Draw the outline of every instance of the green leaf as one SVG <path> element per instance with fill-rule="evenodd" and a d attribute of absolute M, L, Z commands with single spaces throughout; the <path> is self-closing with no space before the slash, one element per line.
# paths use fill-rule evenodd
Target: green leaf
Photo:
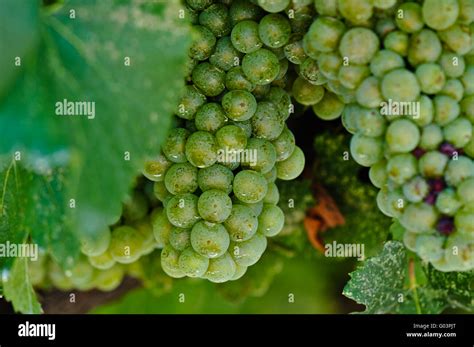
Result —
<path fill-rule="evenodd" d="M 364 313 L 384 313 L 389 311 L 397 305 L 400 294 L 404 295 L 404 289 L 406 254 L 404 247 L 401 243 L 391 241 L 386 243 L 380 255 L 369 259 L 364 262 L 363 266 L 350 274 L 351 279 L 343 290 L 343 294 L 361 304 L 366 306 Z"/>

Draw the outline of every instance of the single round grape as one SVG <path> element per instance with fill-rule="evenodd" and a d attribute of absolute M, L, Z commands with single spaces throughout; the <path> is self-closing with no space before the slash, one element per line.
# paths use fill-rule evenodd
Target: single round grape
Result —
<path fill-rule="evenodd" d="M 197 88 L 198 87 L 206 96 L 216 96 L 220 94 L 225 88 L 225 72 L 213 65 L 207 62 L 203 62 L 195 67 L 192 73 L 192 80 Z"/>
<path fill-rule="evenodd" d="M 168 202 L 166 206 L 166 214 L 167 218 L 171 224 L 177 227 L 184 228 L 191 228 L 200 218 L 197 208 L 198 197 L 195 195 L 189 193 L 187 194 L 183 194 L 177 195 L 171 198 Z"/>
<path fill-rule="evenodd" d="M 382 95 L 384 96 L 386 100 L 391 100 L 399 102 L 412 102 L 417 100 L 419 96 L 420 92 L 420 87 L 417 80 L 415 75 L 411 72 L 405 69 L 396 69 L 387 73 L 383 78 L 381 84 Z"/>
<path fill-rule="evenodd" d="M 397 29 L 397 28 L 393 19 L 389 18 L 381 18 L 379 19 L 378 19 L 375 25 L 375 31 L 380 38 L 384 38 L 385 37 L 391 32 L 392 32 Z"/>
<path fill-rule="evenodd" d="M 434 97 L 434 103 L 435 115 L 434 119 L 436 123 L 442 126 L 446 125 L 458 117 L 460 113 L 460 107 L 458 103 L 453 98 L 443 95 L 438 95 Z"/>
<path fill-rule="evenodd" d="M 464 156 L 460 156 L 455 160 L 450 160 L 446 168 L 445 175 L 445 179 L 449 186 L 457 186 L 461 183 L 466 179 L 474 176 L 474 164 L 472 160 L 468 157 Z"/>
<path fill-rule="evenodd" d="M 466 154 L 472 158 L 474 158 L 474 136 L 470 141 L 463 149 L 465 153 Z"/>
<path fill-rule="evenodd" d="M 473 131 L 471 123 L 466 118 L 462 117 L 458 117 L 458 118 L 448 124 L 444 127 L 443 132 L 445 140 L 453 145 L 458 148 L 461 148 L 468 144 L 472 137 L 472 133 Z"/>
<path fill-rule="evenodd" d="M 474 20 L 474 3 L 470 0 L 460 0 L 459 3 L 459 15 L 457 21 L 462 24 L 471 24 Z"/>
<path fill-rule="evenodd" d="M 435 94 L 441 91 L 444 86 L 446 78 L 442 69 L 438 64 L 432 63 L 426 63 L 418 66 L 416 70 L 416 74 L 420 87 L 421 91 L 426 94 Z"/>
<path fill-rule="evenodd" d="M 385 38 L 383 43 L 385 48 L 390 50 L 404 57 L 408 54 L 409 41 L 409 37 L 407 33 L 400 31 L 396 30 L 388 34 Z"/>
<path fill-rule="evenodd" d="M 471 237 L 472 241 L 472 235 L 474 232 L 474 205 L 471 203 L 467 203 L 461 210 L 457 211 L 454 221 L 456 229 L 459 233 L 465 234 Z"/>
<path fill-rule="evenodd" d="M 289 43 L 284 47 L 284 53 L 287 60 L 292 63 L 298 65 L 302 63 L 306 60 L 307 56 L 304 50 L 303 45 L 303 41 L 301 40 Z"/>
<path fill-rule="evenodd" d="M 284 120 L 280 116 L 278 110 L 274 104 L 270 102 L 266 101 L 262 101 L 257 104 L 257 108 L 255 113 L 251 119 L 253 134 L 256 138 L 260 138 L 265 139 L 271 141 L 275 139 L 280 135 L 283 130 L 284 126 Z"/>
<path fill-rule="evenodd" d="M 161 182 L 155 182 L 153 186 L 153 193 L 156 198 L 160 201 L 162 202 L 170 196 L 171 196 L 171 193 L 169 193 L 163 181 L 159 181 Z"/>
<path fill-rule="evenodd" d="M 224 192 L 220 190 L 214 189 L 203 192 L 199 198 L 198 203 L 198 211 L 201 217 L 205 220 L 212 223 L 221 223 L 227 219 L 231 212 L 232 208 L 232 202 L 229 196 Z"/>
<path fill-rule="evenodd" d="M 414 233 L 419 233 L 430 232 L 434 229 L 438 216 L 433 206 L 423 203 L 419 203 L 417 204 L 411 204 L 406 207 L 400 219 L 400 222 L 405 228 Z"/>
<path fill-rule="evenodd" d="M 124 275 L 124 270 L 122 266 L 117 265 L 105 271 L 99 271 L 95 272 L 94 277 L 92 281 L 97 288 L 102 291 L 106 291 L 107 292 L 115 290 L 121 283 L 123 279 Z"/>
<path fill-rule="evenodd" d="M 443 70 L 447 77 L 458 78 L 462 76 L 464 72 L 466 67 L 464 58 L 460 55 L 450 52 L 444 52 L 441 56 L 439 62 Z"/>
<path fill-rule="evenodd" d="M 236 243 L 233 242 L 230 244 L 229 251 L 231 253 L 232 257 L 237 264 L 243 266 L 249 266 L 253 265 L 258 261 L 265 250 L 267 245 L 267 238 L 260 233 L 257 233 L 248 240 Z"/>
<path fill-rule="evenodd" d="M 185 144 L 188 137 L 190 133 L 187 129 L 181 128 L 173 128 L 170 132 L 162 146 L 162 150 L 167 159 L 172 162 L 177 163 L 185 163 L 187 160 L 184 152 L 185 150 Z"/>
<path fill-rule="evenodd" d="M 191 229 L 191 238 L 190 236 L 192 248 L 198 253 L 208 258 L 215 258 L 219 257 L 225 253 L 229 247 L 230 241 L 229 235 L 225 228 L 222 224 L 216 224 L 200 221 Z"/>
<path fill-rule="evenodd" d="M 212 53 L 216 44 L 216 38 L 210 30 L 204 26 L 198 25 L 192 26 L 192 31 L 193 39 L 192 44 L 189 50 L 189 56 L 194 59 L 201 61 L 208 59 Z"/>
<path fill-rule="evenodd" d="M 347 19 L 351 22 L 355 24 L 363 24 L 372 17 L 373 11 L 373 6 L 371 0 L 338 0 L 338 9 L 340 13 L 343 17 Z"/>
<path fill-rule="evenodd" d="M 263 43 L 267 46 L 273 48 L 277 48 L 282 47 L 287 44 L 290 38 L 291 28 L 288 20 L 283 16 L 279 14 L 268 14 L 262 18 L 258 26 L 258 30 L 259 36 Z"/>
<path fill-rule="evenodd" d="M 249 20 L 243 20 L 235 25 L 232 30 L 231 35 L 231 41 L 234 46 L 238 51 L 246 54 L 254 52 L 260 49 L 263 44 L 258 34 L 258 25 L 255 21 Z"/>
<path fill-rule="evenodd" d="M 443 88 L 440 92 L 440 94 L 448 96 L 459 102 L 462 100 L 464 93 L 464 88 L 461 81 L 458 79 L 448 79 L 445 84 Z M 461 106 L 461 110 L 464 112 L 462 103 Z"/>
<path fill-rule="evenodd" d="M 282 180 L 290 180 L 294 179 L 299 176 L 302 172 L 304 168 L 305 164 L 305 157 L 303 151 L 296 145 L 293 153 L 286 159 L 282 161 L 276 162 L 277 173 L 277 177 Z"/>
<path fill-rule="evenodd" d="M 411 251 L 415 252 L 416 242 L 417 239 L 419 235 L 416 233 L 411 232 L 409 231 L 405 231 L 403 235 L 403 241 L 407 249 L 411 250 Z"/>
<path fill-rule="evenodd" d="M 252 91 L 252 93 L 256 99 L 257 100 L 263 100 L 267 95 L 270 90 L 271 87 L 270 84 L 265 84 L 267 85 L 255 85 L 255 87 Z"/>
<path fill-rule="evenodd" d="M 460 105 L 461 107 L 461 112 L 468 118 L 471 123 L 474 123 L 474 95 L 470 95 L 472 96 L 468 96 L 463 99 L 462 100 Z"/>
<path fill-rule="evenodd" d="M 243 72 L 242 68 L 240 66 L 236 66 L 231 68 L 227 73 L 225 83 L 226 88 L 230 91 L 235 90 L 242 90 L 250 92 L 255 88 L 254 84 L 249 81 Z"/>
<path fill-rule="evenodd" d="M 236 265 L 229 253 L 226 253 L 221 256 L 217 258 L 210 259 L 208 269 L 204 276 L 208 280 L 215 283 L 221 283 L 226 282 L 232 279 L 235 274 L 236 270 Z"/>
<path fill-rule="evenodd" d="M 419 161 L 419 170 L 421 174 L 425 177 L 434 178 L 438 177 L 442 177 L 448 161 L 448 157 L 445 155 L 437 151 L 429 151 L 422 156 Z"/>
<path fill-rule="evenodd" d="M 355 103 L 351 103 L 346 105 L 342 113 L 341 120 L 344 127 L 349 133 L 354 134 L 358 131 L 357 126 L 357 118 L 359 114 L 361 111 L 361 107 Z"/>
<path fill-rule="evenodd" d="M 429 192 L 430 187 L 429 186 L 425 179 L 419 176 L 416 176 L 404 184 L 402 188 L 404 194 L 408 201 L 415 203 L 420 202 L 426 197 Z"/>
<path fill-rule="evenodd" d="M 229 34 L 231 30 L 231 25 L 229 13 L 228 8 L 223 4 L 216 3 L 208 7 L 200 13 L 199 18 L 199 23 L 204 26 L 208 28 L 216 37 L 221 37 Z"/>
<path fill-rule="evenodd" d="M 420 138 L 420 132 L 418 128 L 414 123 L 409 120 L 405 119 L 400 119 L 394 121 L 388 126 L 386 134 L 386 140 L 389 150 L 393 153 L 403 153 L 410 152 L 416 148 L 419 142 Z"/>
<path fill-rule="evenodd" d="M 166 215 L 166 211 L 161 208 L 157 208 L 152 211 L 151 215 L 150 220 L 152 227 L 153 232 L 158 248 L 163 248 L 169 241 L 169 235 L 171 230 L 173 226 L 169 221 Z"/>
<path fill-rule="evenodd" d="M 228 152 L 238 152 L 243 150 L 247 145 L 247 137 L 243 129 L 236 125 L 227 125 L 217 131 L 216 136 L 217 145 L 222 149 Z M 233 158 L 229 158 L 217 158 L 220 162 L 224 159 L 225 162 Z"/>
<path fill-rule="evenodd" d="M 398 184 L 403 184 L 416 175 L 417 171 L 417 163 L 416 159 L 413 155 L 409 154 L 399 154 L 394 156 L 389 159 L 387 165 L 387 169 L 388 177 L 394 182 Z"/>
<path fill-rule="evenodd" d="M 193 9 L 197 11 L 202 11 L 213 3 L 213 0 L 186 0 L 186 3 Z"/>
<path fill-rule="evenodd" d="M 111 237 L 111 233 L 108 228 L 104 228 L 92 234 L 87 234 L 83 233 L 80 240 L 81 248 L 82 253 L 88 256 L 97 256 L 103 254 L 108 248 L 110 244 Z"/>
<path fill-rule="evenodd" d="M 276 152 L 276 161 L 282 161 L 286 159 L 293 153 L 295 146 L 295 138 L 292 132 L 286 127 L 285 127 L 279 137 L 272 141 L 274 147 Z"/>
<path fill-rule="evenodd" d="M 142 172 L 144 176 L 150 180 L 157 182 L 164 180 L 164 176 L 166 171 L 172 164 L 163 154 L 160 154 L 155 157 L 151 159 L 145 160 L 144 168 Z"/>
<path fill-rule="evenodd" d="M 179 256 L 180 256 L 179 252 L 175 250 L 170 246 L 166 246 L 161 253 L 161 266 L 164 272 L 171 277 L 176 278 L 181 278 L 185 276 L 184 272 L 180 269 L 179 262 Z"/>
<path fill-rule="evenodd" d="M 278 188 L 276 184 L 274 183 L 269 183 L 267 193 L 264 198 L 263 201 L 264 204 L 271 204 L 275 205 L 279 202 L 280 196 Z"/>
<path fill-rule="evenodd" d="M 320 15 L 329 16 L 335 17 L 338 16 L 338 3 L 337 5 L 338 0 L 314 0 L 314 4 L 317 11 Z"/>
<path fill-rule="evenodd" d="M 350 64 L 368 64 L 379 49 L 379 39 L 371 30 L 364 28 L 352 28 L 345 32 L 340 42 L 339 51 L 343 58 L 347 58 Z M 361 44 L 362 41 L 365 44 Z"/>
<path fill-rule="evenodd" d="M 370 63 L 370 72 L 377 77 L 383 77 L 387 73 L 395 69 L 399 68 L 403 68 L 405 65 L 403 58 L 398 54 L 391 50 L 385 49 L 377 52 L 373 58 Z"/>
<path fill-rule="evenodd" d="M 436 30 L 443 30 L 454 24 L 458 16 L 459 12 L 459 6 L 457 0 L 425 0 L 422 7 L 422 14 L 424 22 L 430 27 Z"/>
<path fill-rule="evenodd" d="M 290 3 L 290 0 L 257 0 L 259 6 L 265 10 L 266 12 L 275 13 L 283 11 Z"/>
<path fill-rule="evenodd" d="M 86 261 L 85 257 L 80 257 L 74 266 L 70 269 L 65 272 L 66 276 L 70 278 L 71 283 L 76 287 L 80 289 L 86 290 L 92 288 L 93 284 L 94 268 Z"/>
<path fill-rule="evenodd" d="M 448 188 L 441 191 L 437 197 L 435 205 L 438 210 L 444 215 L 453 216 L 456 212 L 461 206 L 461 202 L 460 202 L 458 197 L 453 189 Z"/>
<path fill-rule="evenodd" d="M 173 195 L 187 193 L 192 193 L 198 188 L 198 184 L 197 179 L 198 169 L 189 163 L 185 163 L 175 164 L 170 167 L 166 173 L 164 182 L 167 190 Z"/>
<path fill-rule="evenodd" d="M 252 20 L 256 21 L 260 18 L 263 11 L 260 7 L 246 0 L 234 0 L 230 6 L 229 10 L 229 14 L 234 25 L 239 22 L 245 20 Z"/>
<path fill-rule="evenodd" d="M 383 98 L 381 93 L 380 84 L 380 80 L 374 76 L 370 76 L 360 83 L 359 87 L 357 88 L 356 95 L 356 99 L 359 104 L 367 108 L 375 108 L 380 106 L 383 101 Z"/>
<path fill-rule="evenodd" d="M 237 242 L 244 241 L 249 239 L 256 233 L 258 225 L 258 221 L 257 217 L 255 213 L 250 207 L 240 204 L 234 204 L 232 207 L 232 211 L 230 215 L 224 223 L 224 225 L 228 232 L 231 240 Z"/>
<path fill-rule="evenodd" d="M 257 102 L 254 96 L 250 92 L 242 90 L 232 90 L 225 94 L 222 100 L 222 105 L 225 112 L 227 116 L 231 119 L 235 121 L 244 121 L 250 119 L 255 113 L 257 109 Z"/>
<path fill-rule="evenodd" d="M 380 112 L 376 109 L 369 109 L 361 108 L 355 123 L 358 131 L 361 135 L 371 137 L 379 137 L 385 133 L 386 126 L 386 122 L 384 117 L 380 115 Z"/>
<path fill-rule="evenodd" d="M 201 255 L 196 252 L 190 247 L 183 251 L 179 257 L 178 262 L 179 269 L 188 277 L 202 277 L 206 272 L 209 266 L 209 259 Z"/>
<path fill-rule="evenodd" d="M 474 262 L 473 256 L 474 252 L 474 244 L 472 240 L 472 236 L 459 233 L 455 233 L 448 238 L 446 245 L 445 254 L 446 262 L 450 264 L 450 265 L 454 271 L 464 271 L 472 269 Z M 472 219 L 471 222 L 472 225 Z"/>
<path fill-rule="evenodd" d="M 242 68 L 244 73 L 251 82 L 257 84 L 257 85 L 268 84 L 270 83 L 278 76 L 280 67 L 278 59 L 276 55 L 270 51 L 262 48 L 255 51 L 246 55 L 245 56 L 242 61 Z"/>
<path fill-rule="evenodd" d="M 369 178 L 371 182 L 374 186 L 378 188 L 382 188 L 387 182 L 388 176 L 386 171 L 386 167 L 387 163 L 385 160 L 381 160 L 370 167 L 369 174 Z"/>
<path fill-rule="evenodd" d="M 350 149 L 351 155 L 356 162 L 360 165 L 364 166 L 369 167 L 381 160 L 383 157 L 383 143 L 381 138 L 373 138 L 357 134 L 351 138 Z"/>
<path fill-rule="evenodd" d="M 339 82 L 345 87 L 352 90 L 357 88 L 361 84 L 364 79 L 370 75 L 369 68 L 365 65 L 357 65 L 353 64 L 353 65 L 342 66 L 339 70 L 338 75 Z"/>
<path fill-rule="evenodd" d="M 252 138 L 248 140 L 245 154 L 249 154 L 241 159 L 241 164 L 243 168 L 247 168 L 258 172 L 264 174 L 270 171 L 274 167 L 276 160 L 276 151 L 272 143 L 265 139 Z"/>
<path fill-rule="evenodd" d="M 233 191 L 236 197 L 241 201 L 248 203 L 257 203 L 263 199 L 267 192 L 267 183 L 263 175 L 255 171 L 249 170 L 243 170 L 236 174 L 234 180 L 234 184 Z"/>
<path fill-rule="evenodd" d="M 321 85 L 323 84 L 327 81 L 321 73 L 319 69 L 318 63 L 314 59 L 310 58 L 308 58 L 300 65 L 299 66 L 299 75 L 312 84 L 317 85 Z"/>
<path fill-rule="evenodd" d="M 198 170 L 198 184 L 200 189 L 204 192 L 211 189 L 217 189 L 222 191 L 228 194 L 232 191 L 232 184 L 234 176 L 231 170 L 223 165 L 215 164 L 209 167 Z"/>
<path fill-rule="evenodd" d="M 284 225 L 285 217 L 283 211 L 277 206 L 273 204 L 264 204 L 262 212 L 258 218 L 258 227 L 257 231 L 263 235 L 270 237 L 277 235 L 282 229 Z"/>
<path fill-rule="evenodd" d="M 319 17 L 313 22 L 304 38 L 305 47 L 308 54 L 311 56 L 311 52 L 315 51 L 320 52 L 333 52 L 338 46 L 340 40 L 345 30 L 345 25 L 340 20 L 330 17 Z"/>
<path fill-rule="evenodd" d="M 309 106 L 309 105 L 313 105 L 319 102 L 323 98 L 325 89 L 321 86 L 312 84 L 305 79 L 300 77 L 299 77 L 293 82 L 292 92 L 293 96 L 298 103 Z"/>
<path fill-rule="evenodd" d="M 418 110 L 418 114 L 414 111 L 412 111 L 411 118 L 412 121 L 419 126 L 422 127 L 432 123 L 434 116 L 434 106 L 431 98 L 425 95 L 421 95 L 417 102 L 419 103 Z"/>
<path fill-rule="evenodd" d="M 172 227 L 169 234 L 169 243 L 174 249 L 178 251 L 182 251 L 189 247 L 191 245 L 190 240 L 190 229 L 185 229 L 176 227 Z"/>
<path fill-rule="evenodd" d="M 339 69 L 342 65 L 342 59 L 338 53 L 334 52 L 330 52 L 328 53 L 323 53 L 319 56 L 318 61 L 318 65 L 322 75 L 328 79 L 337 79 Z"/>
<path fill-rule="evenodd" d="M 411 65 L 416 66 L 423 63 L 433 62 L 437 61 L 441 54 L 442 50 L 442 46 L 439 38 L 437 34 L 431 30 L 427 29 L 423 29 L 418 32 L 413 34 L 410 39 L 408 50 L 408 60 Z"/>
<path fill-rule="evenodd" d="M 440 259 L 444 256 L 444 251 L 443 247 L 444 239 L 441 235 L 429 235 L 423 234 L 417 236 L 415 248 L 416 253 L 425 261 L 430 261 L 428 262 L 436 261 Z"/>
<path fill-rule="evenodd" d="M 474 178 L 471 177 L 466 179 L 463 182 L 458 185 L 457 190 L 457 194 L 462 202 L 465 204 L 469 203 L 473 201 L 474 201 Z"/>
<path fill-rule="evenodd" d="M 272 86 L 269 92 L 266 97 L 266 100 L 272 102 L 277 108 L 279 112 L 280 118 L 283 120 L 287 120 L 291 113 L 292 104 L 290 95 L 283 89 L 279 87 Z"/>
<path fill-rule="evenodd" d="M 89 263 L 95 268 L 100 270 L 104 270 L 109 269 L 114 266 L 115 262 L 116 263 L 111 254 L 109 250 L 106 250 L 105 252 L 97 256 L 92 256 L 88 257 Z"/>
<path fill-rule="evenodd" d="M 422 149 L 427 150 L 433 150 L 438 148 L 443 141 L 443 132 L 440 126 L 434 123 L 428 125 L 422 129 L 422 132 L 419 145 Z"/>
<path fill-rule="evenodd" d="M 243 266 L 239 265 L 236 264 L 236 270 L 233 277 L 229 280 L 234 281 L 235 281 L 243 277 L 245 274 L 248 268 L 248 267 Z"/>
<path fill-rule="evenodd" d="M 422 14 L 422 10 L 420 5 L 414 2 L 408 2 L 403 4 L 399 7 L 397 11 L 396 22 L 397 26 L 403 31 L 409 33 L 413 33 L 418 31 L 422 29 L 424 25 Z"/>
<path fill-rule="evenodd" d="M 157 248 L 157 244 L 156 240 L 154 236 L 153 226 L 150 218 L 148 216 L 140 220 L 134 223 L 133 223 L 132 227 L 136 229 L 138 233 L 142 235 L 143 239 L 142 255 L 146 255 L 151 253 Z"/>
<path fill-rule="evenodd" d="M 313 112 L 320 118 L 324 120 L 332 120 L 337 118 L 341 115 L 344 108 L 344 103 L 334 94 L 330 92 L 326 92 L 321 100 L 316 104 L 312 106 Z"/>
<path fill-rule="evenodd" d="M 120 263 L 125 263 L 123 264 L 131 263 L 137 260 L 140 256 L 143 248 L 144 240 L 141 234 L 137 232 L 137 230 L 131 227 L 127 226 L 119 226 L 112 231 L 112 235 L 110 243 L 110 253 L 114 260 Z"/>
<path fill-rule="evenodd" d="M 190 120 L 194 119 L 196 113 L 199 108 L 200 107 L 205 104 L 206 100 L 206 96 L 199 91 L 195 86 L 189 85 L 185 87 L 185 91 L 178 104 L 177 108 L 175 112 L 178 117 L 185 119 Z"/>
<path fill-rule="evenodd" d="M 473 95 L 474 93 L 474 65 L 468 65 L 464 73 L 461 78 L 461 82 L 462 82 L 464 87 L 465 95 Z"/>
<path fill-rule="evenodd" d="M 199 168 L 203 168 L 208 167 L 214 164 L 217 160 L 217 144 L 215 139 L 213 135 L 207 132 L 203 131 L 197 131 L 190 135 L 186 143 L 185 150 L 186 157 L 191 164 Z"/>
<path fill-rule="evenodd" d="M 400 189 L 390 190 L 384 186 L 379 192 L 376 199 L 377 205 L 381 212 L 390 217 L 400 217 L 404 210 L 407 204 L 407 200 Z"/>
<path fill-rule="evenodd" d="M 224 71 L 229 71 L 230 69 L 239 65 L 241 60 L 242 54 L 236 50 L 231 41 L 230 37 L 226 36 L 221 38 L 217 41 L 216 47 L 214 53 L 209 57 L 209 62 L 213 65 Z"/>
<path fill-rule="evenodd" d="M 207 103 L 200 108 L 197 112 L 195 118 L 195 123 L 197 130 L 206 131 L 211 133 L 215 133 L 215 132 L 226 124 L 228 120 L 222 107 L 222 106 L 216 103 Z M 186 159 L 184 151 L 186 139 L 183 141 L 181 150 L 185 161 Z"/>

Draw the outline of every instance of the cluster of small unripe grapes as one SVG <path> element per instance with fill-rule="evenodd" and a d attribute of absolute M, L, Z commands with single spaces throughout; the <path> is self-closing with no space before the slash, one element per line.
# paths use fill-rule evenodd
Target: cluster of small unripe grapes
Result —
<path fill-rule="evenodd" d="M 378 206 L 383 213 L 396 219 L 405 230 L 404 240 L 407 247 L 441 271 L 466 271 L 474 268 L 474 138 L 472 134 L 474 119 L 474 0 L 435 0 L 413 1 L 381 0 L 314 0 L 317 16 L 299 45 L 305 53 L 291 62 L 298 64 L 300 73 L 293 86 L 293 96 L 298 102 L 312 107 L 316 115 L 326 121 L 342 117 L 343 126 L 353 135 L 350 148 L 351 155 L 359 164 L 370 168 L 370 179 L 380 190 L 377 200 Z"/>
<path fill-rule="evenodd" d="M 147 162 L 143 174 L 154 183 L 155 196 L 163 203 L 163 208 L 154 209 L 151 218 L 154 234 L 160 248 L 162 269 L 173 278 L 196 277 L 219 283 L 237 279 L 244 275 L 247 268 L 257 262 L 267 247 L 267 237 L 278 235 L 284 224 L 284 214 L 278 206 L 279 194 L 275 179 L 290 180 L 296 178 L 304 168 L 304 154 L 296 145 L 294 136 L 284 123 L 292 112 L 291 97 L 285 90 L 288 63 L 283 47 L 291 41 L 292 29 L 289 18 L 283 13 L 266 13 L 258 6 L 248 1 L 186 0 L 184 14 L 192 23 L 193 42 L 189 50 L 188 83 L 176 109 L 176 127 L 172 129 L 162 145 L 161 153 Z"/>

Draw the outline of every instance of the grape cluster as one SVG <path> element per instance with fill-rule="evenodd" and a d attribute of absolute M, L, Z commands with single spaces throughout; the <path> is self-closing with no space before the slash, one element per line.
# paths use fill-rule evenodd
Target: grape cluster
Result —
<path fill-rule="evenodd" d="M 299 75 L 293 86 L 293 96 L 298 102 L 311 107 L 316 115 L 326 121 L 341 117 L 344 127 L 353 135 L 350 146 L 351 155 L 357 163 L 370 168 L 370 180 L 379 190 L 377 204 L 383 213 L 396 219 L 405 230 L 404 241 L 407 247 L 441 271 L 466 271 L 474 268 L 474 140 L 472 134 L 474 116 L 474 0 L 431 0 L 417 1 L 383 0 L 314 0 L 318 15 L 299 44 L 303 49 L 300 60 L 292 62 L 299 65 Z"/>
<path fill-rule="evenodd" d="M 172 129 L 163 144 L 159 155 L 147 161 L 143 172 L 145 177 L 154 182 L 154 193 L 164 206 L 153 209 L 150 217 L 155 239 L 161 251 L 162 269 L 173 278 L 196 277 L 219 283 L 237 279 L 244 275 L 247 268 L 257 262 L 267 247 L 267 238 L 279 233 L 284 223 L 284 214 L 278 206 L 279 194 L 275 179 L 292 180 L 301 174 L 305 162 L 302 150 L 296 146 L 294 136 L 285 124 L 292 111 L 291 99 L 285 88 L 287 80 L 288 59 L 284 48 L 291 42 L 297 28 L 303 30 L 309 18 L 303 11 L 295 21 L 290 21 L 287 15 L 280 13 L 279 1 L 261 1 L 262 8 L 248 1 L 235 1 L 187 0 L 185 13 L 192 23 L 193 42 L 189 50 L 188 81 L 181 99 L 176 108 L 176 127 Z"/>

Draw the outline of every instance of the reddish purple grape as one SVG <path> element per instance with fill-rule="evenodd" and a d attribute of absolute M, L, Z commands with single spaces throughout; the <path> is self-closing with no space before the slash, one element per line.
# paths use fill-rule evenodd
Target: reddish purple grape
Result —
<path fill-rule="evenodd" d="M 444 217 L 440 218 L 437 224 L 437 229 L 440 233 L 444 235 L 448 235 L 452 233 L 454 230 L 454 223 L 453 218 L 447 217 Z"/>

